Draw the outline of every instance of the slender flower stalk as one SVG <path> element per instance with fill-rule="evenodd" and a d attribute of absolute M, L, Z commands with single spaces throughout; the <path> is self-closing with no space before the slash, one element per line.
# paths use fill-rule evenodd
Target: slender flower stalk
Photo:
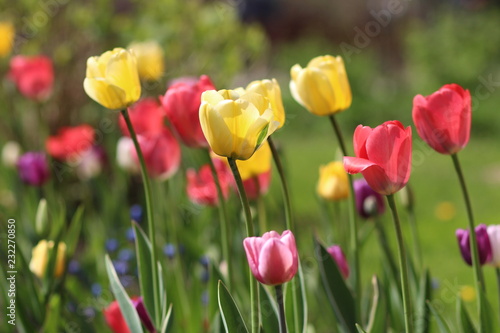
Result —
<path fill-rule="evenodd" d="M 283 285 L 276 285 L 275 287 L 276 295 L 279 311 L 280 332 L 281 333 L 287 333 L 287 329 L 285 316 L 285 312 L 283 298 Z"/>
<path fill-rule="evenodd" d="M 237 186 L 240 198 L 241 203 L 244 211 L 246 223 L 246 227 L 247 237 L 254 237 L 254 231 L 252 218 L 250 208 L 247 197 L 241 177 L 235 159 L 228 157 L 227 159 Z M 259 307 L 258 282 L 253 276 L 251 271 L 249 270 L 250 287 L 251 309 L 251 321 L 252 333 L 258 333 L 260 328 L 259 313 Z"/>
<path fill-rule="evenodd" d="M 227 264 L 227 269 L 228 277 L 227 286 L 230 291 L 234 284 L 234 280 L 231 257 L 229 254 L 230 244 L 231 244 L 230 240 L 231 236 L 228 226 L 228 218 L 227 211 L 225 203 L 225 199 L 222 190 L 217 173 L 216 168 L 210 155 L 206 149 L 209 161 L 209 164 L 216 187 L 217 191 L 218 201 L 218 207 L 220 218 L 222 254 L 223 257 Z"/>
<path fill-rule="evenodd" d="M 159 328 L 161 320 L 161 310 L 159 280 L 156 249 L 156 236 L 155 232 L 156 230 L 153 211 L 152 202 L 151 188 L 144 158 L 134 129 L 131 121 L 129 117 L 127 109 L 122 109 L 121 113 L 127 125 L 128 130 L 133 141 L 137 154 L 141 169 L 141 174 L 144 186 L 148 227 L 149 239 L 151 243 L 152 254 L 151 259 L 151 263 L 153 278 L 153 289 L 154 317 L 155 326 Z"/>
<path fill-rule="evenodd" d="M 407 258 L 405 250 L 403 237 L 400 223 L 393 194 L 387 195 L 387 196 L 388 203 L 391 209 L 392 214 L 397 238 L 399 256 L 400 268 L 400 273 L 402 289 L 402 294 L 404 310 L 405 322 L 405 333 L 413 333 L 413 316 L 412 314 L 409 285 L 408 272 Z"/>
<path fill-rule="evenodd" d="M 352 278 L 354 282 L 355 290 L 355 295 L 358 299 L 361 295 L 361 278 L 358 247 L 359 249 L 358 228 L 356 218 L 356 200 L 353 182 L 353 176 L 348 173 L 349 187 L 351 195 L 351 203 L 348 210 L 349 214 L 350 240 L 350 248 L 352 255 L 352 267 L 354 268 L 352 271 Z M 343 156 L 349 156 L 342 134 L 334 115 L 329 115 L 329 118 L 339 143 Z M 360 302 L 356 302 L 356 314 L 359 319 L 360 313 Z"/>
<path fill-rule="evenodd" d="M 280 177 L 282 192 L 284 200 L 285 212 L 286 229 L 294 232 L 294 226 L 292 220 L 292 213 L 289 193 L 285 175 L 281 161 L 277 150 L 273 140 L 269 135 L 268 141 L 277 170 Z M 292 291 L 293 317 L 294 322 L 297 329 L 299 328 L 298 298 L 297 291 L 298 290 L 297 285 L 298 281 L 294 278 L 291 282 Z M 286 325 L 285 327 L 285 333 L 286 331 Z"/>

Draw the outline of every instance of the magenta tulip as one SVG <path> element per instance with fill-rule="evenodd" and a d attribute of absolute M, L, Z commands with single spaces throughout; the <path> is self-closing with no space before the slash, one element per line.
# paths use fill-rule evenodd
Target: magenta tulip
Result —
<path fill-rule="evenodd" d="M 490 261 L 492 257 L 492 249 L 486 225 L 482 224 L 475 228 L 476 237 L 478 246 L 479 259 L 479 263 L 482 265 Z M 469 230 L 461 229 L 456 229 L 456 235 L 459 245 L 460 250 L 463 258 L 468 265 L 472 265 L 472 257 L 469 238 Z"/>
<path fill-rule="evenodd" d="M 346 280 L 349 276 L 350 270 L 345 256 L 340 246 L 338 245 L 333 245 L 329 247 L 328 246 L 327 251 L 335 261 L 341 273 Z"/>

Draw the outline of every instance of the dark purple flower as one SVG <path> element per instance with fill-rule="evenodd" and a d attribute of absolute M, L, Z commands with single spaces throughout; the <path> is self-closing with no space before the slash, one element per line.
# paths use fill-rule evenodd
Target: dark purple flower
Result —
<path fill-rule="evenodd" d="M 382 214 L 385 210 L 385 206 L 384 199 L 382 195 L 376 192 L 368 185 L 367 181 L 364 178 L 355 180 L 353 185 L 356 199 L 356 207 L 358 213 L 361 217 L 366 218 L 377 216 Z"/>
<path fill-rule="evenodd" d="M 149 332 L 155 332 L 155 329 L 152 323 L 149 315 L 144 305 L 142 297 L 139 297 L 135 299 L 132 299 L 132 302 L 142 322 Z"/>
<path fill-rule="evenodd" d="M 18 160 L 16 165 L 20 179 L 25 183 L 34 186 L 40 186 L 44 184 L 50 177 L 49 168 L 45 154 L 40 152 L 27 152 L 21 156 Z"/>
<path fill-rule="evenodd" d="M 338 245 L 333 245 L 329 247 L 328 246 L 327 251 L 335 261 L 336 262 L 338 267 L 344 278 L 348 278 L 350 272 L 348 264 L 345 256 L 340 246 Z"/>
<path fill-rule="evenodd" d="M 482 265 L 491 260 L 492 256 L 492 250 L 490 240 L 487 231 L 486 225 L 482 224 L 476 227 L 475 230 L 478 247 L 479 257 L 479 261 L 481 265 Z M 459 245 L 460 250 L 463 258 L 468 265 L 472 265 L 472 257 L 470 247 L 469 234 L 469 230 L 461 229 L 456 229 L 456 235 Z"/>

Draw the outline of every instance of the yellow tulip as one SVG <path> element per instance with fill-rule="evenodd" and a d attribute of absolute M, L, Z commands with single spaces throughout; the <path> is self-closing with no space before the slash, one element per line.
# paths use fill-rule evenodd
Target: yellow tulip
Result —
<path fill-rule="evenodd" d="M 30 270 L 37 276 L 40 278 L 44 277 L 49 259 L 49 250 L 54 248 L 54 242 L 52 241 L 41 240 L 32 250 L 32 257 L 29 266 Z M 65 264 L 66 244 L 59 241 L 54 270 L 54 277 L 58 277 L 62 276 L 64 272 Z"/>
<path fill-rule="evenodd" d="M 302 68 L 299 64 L 295 65 L 291 68 L 291 77 L 290 88 L 292 95 L 296 101 L 307 109 L 311 113 L 322 116 L 335 114 L 344 110 L 350 107 L 352 100 L 352 95 L 343 60 L 340 56 L 335 57 L 328 55 L 314 58 L 309 63 L 306 68 Z"/>
<path fill-rule="evenodd" d="M 155 41 L 149 41 L 145 42 L 137 42 L 130 44 L 128 48 L 132 50 L 136 57 L 139 77 L 145 80 L 149 80 L 153 81 L 161 78 L 164 72 L 164 54 L 162 49 L 159 44 Z"/>
<path fill-rule="evenodd" d="M 349 188 L 348 177 L 342 162 L 336 161 L 331 162 L 325 166 L 321 166 L 319 171 L 320 175 L 319 180 L 317 186 L 317 192 L 319 196 L 326 200 L 335 201 L 345 199 L 349 197 Z"/>
<path fill-rule="evenodd" d="M 141 93 L 141 87 L 139 79 L 135 55 L 131 52 L 122 48 L 115 48 L 114 50 L 105 52 L 100 56 L 90 57 L 87 61 L 86 77 L 84 81 L 84 88 L 87 94 L 94 100 L 109 109 L 124 109 L 136 102 L 139 98 Z"/>
<path fill-rule="evenodd" d="M 281 91 L 280 87 L 276 79 L 270 80 L 266 79 L 264 80 L 251 82 L 246 88 L 246 91 L 258 93 L 268 98 L 270 102 L 274 115 L 276 121 L 279 122 L 279 129 L 283 126 L 285 122 L 285 113 L 282 100 Z"/>
<path fill-rule="evenodd" d="M 10 22 L 0 22 L 0 57 L 4 57 L 8 55 L 11 52 L 13 45 L 15 34 L 15 30 L 13 24 Z"/>
<path fill-rule="evenodd" d="M 245 160 L 249 159 L 265 140 L 276 130 L 279 125 L 274 119 L 274 115 L 268 99 L 260 94 L 249 92 L 244 92 L 241 96 L 236 90 L 210 90 L 204 92 L 201 97 L 200 113 L 199 113 L 201 128 L 210 146 L 215 154 L 236 159 Z"/>

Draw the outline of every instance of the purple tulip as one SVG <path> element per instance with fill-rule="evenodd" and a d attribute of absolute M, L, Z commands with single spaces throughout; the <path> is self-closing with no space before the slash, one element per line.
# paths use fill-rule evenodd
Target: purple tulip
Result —
<path fill-rule="evenodd" d="M 385 210 L 385 206 L 384 199 L 382 195 L 376 192 L 368 185 L 367 181 L 364 178 L 362 179 L 355 180 L 353 185 L 356 199 L 356 208 L 358 213 L 361 217 L 366 218 L 377 216 L 382 214 Z"/>
<path fill-rule="evenodd" d="M 476 237 L 478 246 L 479 257 L 479 261 L 481 265 L 485 264 L 485 263 L 490 261 L 492 257 L 492 249 L 490 241 L 488 234 L 486 225 L 482 224 L 475 228 Z M 470 248 L 469 235 L 469 230 L 461 229 L 457 229 L 456 234 L 458 241 L 460 250 L 463 258 L 468 265 L 472 265 L 472 256 Z"/>
<path fill-rule="evenodd" d="M 34 186 L 40 186 L 44 184 L 50 177 L 49 167 L 47 161 L 45 154 L 40 152 L 27 152 L 21 156 L 18 160 L 16 165 L 20 179 L 25 183 Z"/>
<path fill-rule="evenodd" d="M 135 299 L 132 299 L 132 302 L 141 320 L 141 321 L 149 332 L 155 332 L 155 330 L 154 326 L 151 321 L 151 319 L 144 305 L 142 297 L 139 297 Z"/>
<path fill-rule="evenodd" d="M 327 251 L 335 261 L 336 262 L 339 269 L 345 279 L 349 278 L 348 277 L 350 272 L 348 264 L 345 256 L 340 246 L 338 245 L 333 245 L 329 247 L 328 246 Z"/>

